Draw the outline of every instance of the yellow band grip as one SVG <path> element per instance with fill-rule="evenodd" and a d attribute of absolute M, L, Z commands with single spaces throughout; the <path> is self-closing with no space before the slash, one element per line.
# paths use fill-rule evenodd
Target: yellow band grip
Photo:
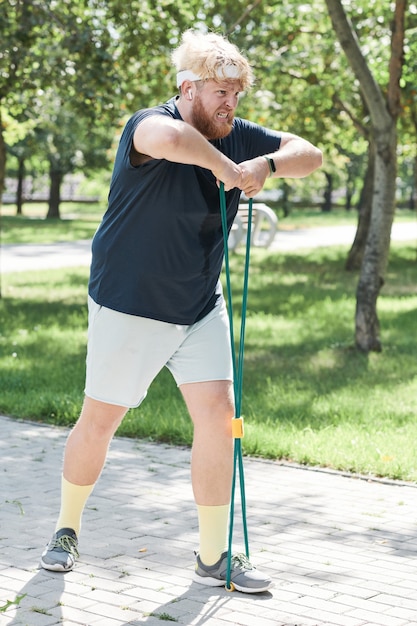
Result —
<path fill-rule="evenodd" d="M 238 418 L 233 418 L 232 421 L 232 434 L 233 438 L 238 439 L 243 438 L 244 434 L 243 416 Z"/>

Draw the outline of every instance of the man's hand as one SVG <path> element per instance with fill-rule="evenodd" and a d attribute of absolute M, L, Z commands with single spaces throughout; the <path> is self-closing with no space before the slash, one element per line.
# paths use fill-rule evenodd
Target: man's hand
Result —
<path fill-rule="evenodd" d="M 217 183 L 218 187 L 222 181 L 224 184 L 225 191 L 228 191 L 234 188 L 241 188 L 242 175 L 240 166 L 232 161 L 226 157 L 224 157 L 218 167 L 214 168 L 212 172 L 216 178 Z"/>
<path fill-rule="evenodd" d="M 265 181 L 269 174 L 269 167 L 265 157 L 257 157 L 257 158 L 242 162 L 239 165 L 241 172 L 241 182 L 238 187 L 244 192 L 247 197 L 251 198 L 257 195 L 264 185 Z"/>

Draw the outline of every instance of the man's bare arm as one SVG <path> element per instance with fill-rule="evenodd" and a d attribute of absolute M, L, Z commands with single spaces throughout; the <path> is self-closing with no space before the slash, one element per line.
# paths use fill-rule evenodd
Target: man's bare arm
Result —
<path fill-rule="evenodd" d="M 271 155 L 265 155 L 272 158 L 275 166 L 275 173 L 272 173 L 272 177 L 289 178 L 302 178 L 310 174 L 322 165 L 322 151 L 308 141 L 296 135 L 289 133 L 283 133 L 279 150 Z M 267 161 L 266 164 L 269 168 Z"/>
<path fill-rule="evenodd" d="M 254 197 L 263 188 L 265 181 L 268 177 L 291 178 L 301 178 L 310 174 L 322 165 L 322 155 L 321 151 L 308 141 L 289 133 L 283 133 L 279 150 L 275 152 L 240 163 L 242 174 L 242 179 L 241 188 L 248 197 Z M 267 161 L 272 158 L 271 166 Z"/>
<path fill-rule="evenodd" d="M 133 143 L 135 150 L 139 153 L 155 159 L 164 159 L 174 162 L 195 165 L 211 170 L 218 181 L 223 181 L 226 190 L 240 186 L 241 173 L 240 167 L 209 143 L 201 133 L 185 122 L 160 115 L 154 115 L 144 119 L 138 126 L 134 134 Z"/>

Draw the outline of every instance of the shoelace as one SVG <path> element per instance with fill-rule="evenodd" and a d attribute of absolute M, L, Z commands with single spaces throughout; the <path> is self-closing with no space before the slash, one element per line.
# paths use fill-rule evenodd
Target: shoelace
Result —
<path fill-rule="evenodd" d="M 72 537 L 67 535 L 63 535 L 55 540 L 51 548 L 53 549 L 57 547 L 61 548 L 65 551 L 73 555 L 77 558 L 79 557 L 77 546 L 77 542 Z"/>
<path fill-rule="evenodd" d="M 246 555 L 242 553 L 239 553 L 232 556 L 232 564 L 237 567 L 238 567 L 243 570 L 251 570 L 255 569 L 253 565 L 251 563 Z"/>

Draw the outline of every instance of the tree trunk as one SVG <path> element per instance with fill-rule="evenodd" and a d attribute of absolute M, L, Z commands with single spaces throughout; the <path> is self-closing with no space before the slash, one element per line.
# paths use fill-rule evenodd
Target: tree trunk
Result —
<path fill-rule="evenodd" d="M 326 178 L 327 183 L 324 194 L 324 202 L 322 206 L 322 212 L 331 212 L 332 206 L 332 200 L 333 180 L 333 176 L 329 172 L 323 171 Z"/>
<path fill-rule="evenodd" d="M 368 152 L 368 157 L 367 168 L 363 185 L 358 206 L 358 225 L 354 240 L 346 261 L 345 268 L 348 271 L 359 270 L 362 264 L 369 228 L 371 215 L 375 165 L 375 152 L 370 142 Z"/>
<path fill-rule="evenodd" d="M 417 209 L 416 205 L 417 189 L 417 155 L 414 160 L 413 174 L 412 187 L 410 192 L 410 196 L 409 207 L 411 211 L 413 211 Z"/>
<path fill-rule="evenodd" d="M 5 179 L 6 159 L 6 147 L 4 139 L 1 112 L 1 98 L 0 101 L 0 208 L 2 204 L 2 198 L 4 190 Z"/>
<path fill-rule="evenodd" d="M 395 202 L 396 164 L 397 135 L 394 120 L 389 129 L 385 133 L 381 132 L 376 144 L 374 185 L 371 217 L 360 277 L 356 293 L 357 297 L 355 321 L 356 325 L 355 341 L 358 349 L 364 352 L 375 351 L 381 351 L 380 328 L 376 310 L 376 305 L 380 290 L 383 284 L 389 253 L 391 231 L 394 214 Z"/>
<path fill-rule="evenodd" d="M 353 190 L 349 184 L 348 182 L 346 189 L 345 200 L 346 198 L 345 205 L 345 209 L 347 212 L 351 211 L 352 206 L 352 202 Z"/>
<path fill-rule="evenodd" d="M 396 173 L 396 147 L 397 141 L 396 124 L 400 109 L 400 82 L 403 63 L 404 22 L 407 0 L 396 0 L 392 24 L 391 51 L 389 66 L 389 82 L 386 98 L 377 82 L 360 48 L 356 33 L 352 24 L 346 14 L 341 0 L 325 0 L 334 29 L 358 82 L 371 119 L 371 141 L 375 146 L 375 166 L 372 205 L 369 229 L 356 296 L 357 296 L 355 321 L 355 342 L 358 349 L 364 352 L 381 350 L 380 330 L 376 306 L 380 290 L 383 285 L 389 251 L 391 230 L 394 213 Z"/>
<path fill-rule="evenodd" d="M 6 148 L 4 140 L 1 113 L 1 98 L 0 101 L 0 210 L 2 205 L 2 199 L 4 188 L 5 177 L 6 157 Z M 2 228 L 1 209 L 0 211 L 0 244 L 1 246 L 2 232 Z M 0 299 L 2 298 L 1 279 L 1 272 L 0 275 Z"/>
<path fill-rule="evenodd" d="M 47 219 L 53 218 L 60 219 L 60 190 L 62 182 L 63 177 L 61 172 L 50 168 L 50 191 L 49 195 L 48 208 Z"/>
<path fill-rule="evenodd" d="M 18 162 L 18 180 L 16 196 L 16 204 L 17 208 L 16 215 L 23 215 L 23 192 L 24 170 L 25 170 L 24 163 L 24 159 L 19 157 Z"/>
<path fill-rule="evenodd" d="M 290 187 L 286 181 L 284 180 L 282 184 L 282 193 L 283 191 L 282 199 L 282 203 L 283 213 L 284 217 L 288 217 L 290 214 L 290 206 L 289 199 L 290 191 Z"/>

